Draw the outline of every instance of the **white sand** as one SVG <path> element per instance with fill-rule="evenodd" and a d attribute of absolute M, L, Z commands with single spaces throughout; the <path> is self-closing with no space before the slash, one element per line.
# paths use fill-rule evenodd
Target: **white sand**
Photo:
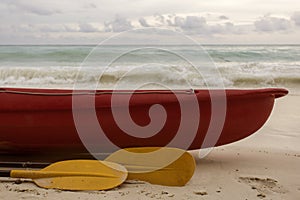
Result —
<path fill-rule="evenodd" d="M 110 199 L 179 199 L 240 199 L 244 200 L 261 199 L 269 199 L 278 200 L 285 199 L 290 200 L 299 199 L 300 195 L 300 128 L 299 124 L 300 118 L 300 96 L 294 95 L 291 95 L 277 100 L 272 114 L 269 120 L 262 129 L 250 137 L 236 143 L 216 148 L 204 159 L 198 159 L 196 150 L 191 153 L 196 157 L 197 165 L 197 169 L 191 181 L 185 187 L 168 187 L 146 184 L 148 183 L 126 183 L 119 187 L 110 191 L 84 192 L 71 192 L 41 189 L 30 182 L 26 182 L 21 184 L 16 184 L 10 180 L 2 178 L 0 184 L 0 199 L 7 199 L 11 200 L 24 199 L 62 199 L 66 200 L 81 199 Z"/>

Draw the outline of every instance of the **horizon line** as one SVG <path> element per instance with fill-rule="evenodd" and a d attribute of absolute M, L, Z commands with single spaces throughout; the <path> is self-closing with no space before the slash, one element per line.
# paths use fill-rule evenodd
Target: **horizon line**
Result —
<path fill-rule="evenodd" d="M 286 43 L 271 43 L 267 44 L 261 43 L 256 43 L 250 44 L 244 43 L 238 44 L 240 43 L 222 43 L 218 44 L 214 43 L 204 43 L 199 45 L 209 46 L 231 45 L 234 46 L 256 46 L 260 45 L 271 46 L 282 46 L 287 45 L 292 46 L 296 46 L 300 45 L 300 43 L 298 44 L 292 43 L 294 44 Z M 94 43 L 86 44 L 77 44 L 59 43 L 55 44 L 55 43 L 52 44 L 46 43 L 42 44 L 0 44 L 0 46 L 96 46 L 99 45 Z M 106 45 L 103 46 L 138 46 L 147 45 L 145 44 L 110 44 Z M 199 44 L 172 44 L 164 46 L 179 46 L 181 45 L 190 46 L 198 45 Z M 151 45 L 154 46 L 160 46 L 158 45 Z"/>

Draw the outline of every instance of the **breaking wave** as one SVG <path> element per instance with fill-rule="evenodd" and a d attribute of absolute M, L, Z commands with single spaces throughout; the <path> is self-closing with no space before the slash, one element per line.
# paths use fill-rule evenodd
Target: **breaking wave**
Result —
<path fill-rule="evenodd" d="M 300 46 L 243 46 L 221 45 L 217 46 L 206 46 L 204 47 L 213 60 L 220 75 L 213 73 L 213 70 L 209 68 L 200 69 L 200 74 L 180 58 L 160 50 L 150 49 L 146 51 L 135 51 L 128 54 L 119 62 L 115 63 L 102 73 L 104 61 L 98 57 L 110 59 L 129 48 L 125 46 L 109 46 L 103 50 L 96 51 L 94 55 L 84 67 L 80 68 L 82 62 L 93 48 L 93 46 L 0 46 L 0 87 L 28 87 L 61 88 L 73 88 L 74 84 L 83 88 L 88 88 L 97 83 L 97 88 L 111 88 L 121 81 L 125 86 L 139 85 L 145 82 L 158 82 L 175 87 L 180 88 L 192 87 L 196 88 L 211 87 L 219 87 L 223 85 L 226 87 L 283 87 L 300 87 Z M 203 59 L 195 46 L 174 46 L 169 48 L 190 56 L 195 60 L 199 60 Z M 159 85 L 151 84 L 144 87 L 154 88 L 161 87 Z M 153 62 L 154 64 L 145 65 L 145 60 L 149 63 Z"/>

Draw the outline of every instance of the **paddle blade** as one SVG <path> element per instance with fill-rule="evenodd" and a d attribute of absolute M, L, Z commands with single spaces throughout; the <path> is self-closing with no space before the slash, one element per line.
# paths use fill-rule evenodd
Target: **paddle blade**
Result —
<path fill-rule="evenodd" d="M 190 180 L 194 173 L 195 167 L 195 161 L 192 155 L 185 151 L 180 149 L 163 147 L 164 148 L 156 147 L 140 147 L 138 148 L 129 148 L 120 150 L 112 154 L 105 159 L 106 161 L 115 162 L 125 166 L 128 171 L 128 175 L 127 179 L 132 180 L 139 180 L 148 182 L 154 184 L 170 186 L 183 186 Z"/>
<path fill-rule="evenodd" d="M 14 170 L 10 173 L 12 177 L 21 177 L 32 178 L 35 183 L 40 187 L 52 189 L 52 188 L 64 190 L 105 190 L 113 188 L 119 185 L 125 181 L 127 176 L 127 172 L 126 168 L 118 164 L 105 161 L 91 160 L 71 160 L 69 161 L 64 161 L 55 163 L 39 171 L 19 170 Z M 23 174 L 27 172 L 27 174 Z"/>

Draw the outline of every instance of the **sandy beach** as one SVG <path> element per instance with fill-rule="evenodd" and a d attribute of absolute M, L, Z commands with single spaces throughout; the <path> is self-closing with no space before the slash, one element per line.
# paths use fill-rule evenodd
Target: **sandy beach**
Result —
<path fill-rule="evenodd" d="M 300 163 L 300 128 L 298 124 L 300 109 L 299 104 L 300 96 L 292 93 L 285 97 L 277 100 L 273 111 L 267 123 L 255 134 L 241 141 L 221 147 L 215 148 L 204 158 L 200 159 L 198 156 L 198 151 L 191 152 L 195 158 L 197 165 L 195 173 L 189 183 L 183 187 L 169 187 L 149 184 L 144 182 L 127 182 L 117 188 L 107 191 L 77 192 L 50 190 L 39 188 L 31 182 L 27 181 L 20 183 L 14 180 L 5 178 L 1 178 L 0 185 L 0 199 L 8 199 L 12 200 L 23 199 L 89 199 L 141 199 L 249 199 L 269 199 L 276 200 L 285 199 L 292 200 L 297 199 L 300 195 L 300 175 L 299 171 Z"/>

